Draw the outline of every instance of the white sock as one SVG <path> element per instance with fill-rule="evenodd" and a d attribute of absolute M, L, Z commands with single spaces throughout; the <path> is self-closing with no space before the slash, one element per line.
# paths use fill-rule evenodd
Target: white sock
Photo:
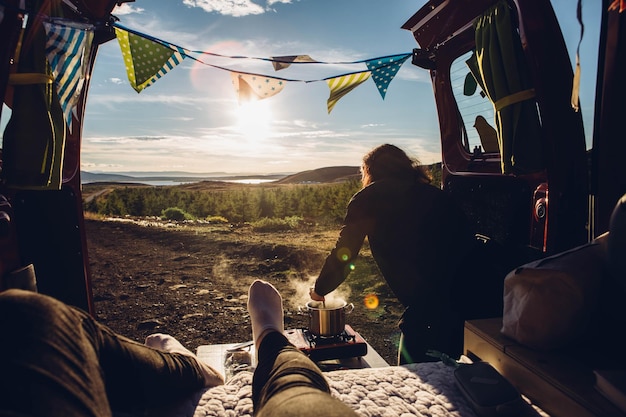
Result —
<path fill-rule="evenodd" d="M 153 334 L 146 337 L 145 341 L 145 345 L 155 349 L 171 353 L 177 353 L 194 358 L 200 367 L 205 381 L 205 387 L 209 387 L 224 384 L 224 377 L 217 371 L 207 364 L 202 361 L 194 354 L 183 346 L 178 340 L 171 336 L 166 334 Z"/>
<path fill-rule="evenodd" d="M 248 309 L 251 319 L 253 339 L 258 352 L 260 343 L 263 338 L 268 332 L 273 331 L 284 332 L 284 321 L 282 301 L 282 297 L 274 286 L 264 281 L 259 280 L 255 280 L 249 288 L 248 305 Z"/>

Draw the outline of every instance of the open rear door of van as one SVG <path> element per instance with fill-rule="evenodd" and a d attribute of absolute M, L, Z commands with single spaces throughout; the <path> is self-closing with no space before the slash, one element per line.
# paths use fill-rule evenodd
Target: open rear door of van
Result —
<path fill-rule="evenodd" d="M 408 20 L 402 27 L 412 32 L 419 47 L 413 50 L 412 63 L 430 71 L 439 119 L 442 150 L 442 187 L 458 200 L 475 225 L 478 232 L 507 247 L 516 248 L 532 248 L 542 256 L 574 247 L 587 242 L 588 194 L 588 168 L 582 118 L 571 106 L 573 71 L 557 20 L 549 0 L 431 0 Z"/>
<path fill-rule="evenodd" d="M 90 77 L 99 45 L 115 38 L 112 11 L 115 5 L 134 0 L 3 0 L 0 9 L 0 95 L 6 106 L 0 116 L 8 121 L 2 135 L 2 145 L 0 149 L 0 261 L 0 277 L 26 266 L 33 266 L 39 291 L 93 313 L 88 259 L 83 216 L 80 173 L 80 155 L 83 118 Z M 74 50 L 75 66 L 54 72 L 56 61 L 68 62 L 66 52 Z M 81 86 L 64 100 L 60 98 L 59 81 L 66 87 Z M 51 47 L 51 39 L 56 39 L 55 48 Z"/>

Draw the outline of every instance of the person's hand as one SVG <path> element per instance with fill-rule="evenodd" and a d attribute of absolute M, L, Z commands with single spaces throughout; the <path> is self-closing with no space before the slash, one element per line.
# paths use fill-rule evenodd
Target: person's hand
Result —
<path fill-rule="evenodd" d="M 315 301 L 325 301 L 325 297 L 317 294 L 315 291 L 314 287 L 311 287 L 310 290 L 309 294 L 311 299 Z"/>

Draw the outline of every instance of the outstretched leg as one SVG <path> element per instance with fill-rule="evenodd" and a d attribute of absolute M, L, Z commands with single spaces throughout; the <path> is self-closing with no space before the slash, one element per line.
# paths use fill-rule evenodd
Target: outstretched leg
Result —
<path fill-rule="evenodd" d="M 301 417 L 316 416 L 342 417 L 357 415 L 352 409 L 330 395 L 330 389 L 321 371 L 307 356 L 291 344 L 284 335 L 282 299 L 279 293 L 271 284 L 258 280 L 251 285 L 249 290 L 248 309 L 251 317 L 253 336 L 257 349 L 258 363 L 253 379 L 253 403 L 256 417 L 272 416 L 277 417 L 296 416 Z"/>
<path fill-rule="evenodd" d="M 28 291 L 8 290 L 0 294 L 0 333 L 3 339 L 0 348 L 0 398 L 0 416 L 3 412 L 33 416 L 110 416 L 112 408 L 119 411 L 134 411 L 148 405 L 190 394 L 203 386 L 221 381 L 218 375 L 215 379 L 207 378 L 207 369 L 189 352 L 180 351 L 180 343 L 164 338 L 152 338 L 151 343 L 162 341 L 158 350 L 118 335 L 81 310 L 66 305 L 54 298 Z"/>

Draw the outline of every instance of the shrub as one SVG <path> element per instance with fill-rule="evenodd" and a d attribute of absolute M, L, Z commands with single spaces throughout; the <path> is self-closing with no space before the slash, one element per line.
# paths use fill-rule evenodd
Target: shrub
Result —
<path fill-rule="evenodd" d="M 170 207 L 162 211 L 162 217 L 168 220 L 179 221 L 188 220 L 192 219 L 192 216 L 181 209 L 177 207 Z"/>
<path fill-rule="evenodd" d="M 205 219 L 210 223 L 218 223 L 222 224 L 230 222 L 225 217 L 221 216 L 217 216 L 213 215 L 214 216 L 209 216 Z"/>
<path fill-rule="evenodd" d="M 272 232 L 286 230 L 291 230 L 296 228 L 300 225 L 303 220 L 300 216 L 290 216 L 282 219 L 276 218 L 263 218 L 255 222 L 251 223 L 252 227 L 254 231 L 263 232 Z"/>

